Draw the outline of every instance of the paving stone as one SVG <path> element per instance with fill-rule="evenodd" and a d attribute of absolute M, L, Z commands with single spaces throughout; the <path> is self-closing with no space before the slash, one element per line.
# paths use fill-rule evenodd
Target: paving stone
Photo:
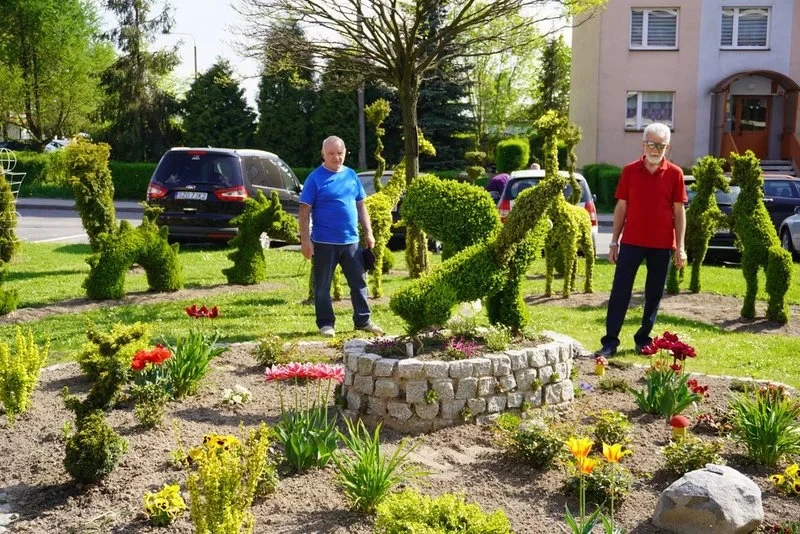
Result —
<path fill-rule="evenodd" d="M 526 367 L 528 367 L 528 363 L 527 354 L 525 350 L 508 350 L 504 353 L 509 357 L 512 371 L 516 371 Z"/>
<path fill-rule="evenodd" d="M 457 379 L 469 377 L 472 375 L 473 369 L 472 365 L 468 362 L 462 361 L 453 361 L 449 363 L 449 376 L 452 378 L 457 378 Z"/>
<path fill-rule="evenodd" d="M 425 420 L 429 420 L 434 418 L 438 415 L 439 411 L 439 402 L 429 403 L 418 403 L 414 404 L 414 410 L 417 415 L 421 419 Z"/>
<path fill-rule="evenodd" d="M 545 349 L 542 347 L 537 347 L 533 348 L 527 349 L 528 362 L 530 367 L 537 368 L 544 367 L 547 363 L 547 357 Z"/>
<path fill-rule="evenodd" d="M 398 402 L 388 402 L 386 406 L 387 412 L 390 416 L 396 419 L 401 422 L 407 421 L 413 414 L 410 408 L 406 403 Z"/>
<path fill-rule="evenodd" d="M 428 388 L 428 384 L 426 380 L 409 380 L 404 384 L 406 402 L 411 404 L 424 402 L 424 398 Z"/>
<path fill-rule="evenodd" d="M 509 375 L 511 372 L 511 365 L 510 358 L 505 355 L 491 355 L 486 357 L 492 361 L 493 368 L 493 372 L 494 376 L 499 377 Z"/>
<path fill-rule="evenodd" d="M 513 375 L 508 375 L 506 376 L 498 377 L 498 388 L 500 392 L 507 392 L 513 390 L 516 386 L 516 381 Z"/>
<path fill-rule="evenodd" d="M 482 398 L 473 398 L 467 400 L 467 406 L 471 411 L 474 415 L 483 414 L 486 410 L 486 400 Z"/>
<path fill-rule="evenodd" d="M 390 378 L 380 378 L 375 381 L 374 395 L 378 397 L 389 399 L 398 397 L 399 393 L 399 387 L 396 381 Z"/>
<path fill-rule="evenodd" d="M 358 374 L 367 376 L 373 374 L 374 365 L 376 361 L 381 359 L 381 357 L 377 355 L 371 354 L 363 354 L 358 360 Z"/>
<path fill-rule="evenodd" d="M 388 377 L 393 375 L 397 366 L 398 360 L 394 359 L 381 358 L 375 362 L 374 373 L 375 377 Z"/>
<path fill-rule="evenodd" d="M 482 397 L 488 395 L 496 393 L 498 385 L 497 379 L 493 377 L 489 376 L 490 377 L 482 377 L 478 379 L 477 395 Z"/>
<path fill-rule="evenodd" d="M 424 376 L 428 378 L 444 378 L 448 377 L 449 370 L 449 366 L 448 362 L 440 361 L 428 361 L 424 363 Z"/>
<path fill-rule="evenodd" d="M 476 393 L 478 383 L 478 379 L 473 377 L 466 378 L 459 379 L 455 395 L 455 399 L 468 399 L 474 397 Z"/>
<path fill-rule="evenodd" d="M 353 389 L 358 392 L 363 394 L 370 395 L 373 393 L 374 383 L 374 379 L 370 376 L 356 375 L 354 378 Z"/>
<path fill-rule="evenodd" d="M 397 364 L 397 376 L 401 378 L 414 379 L 423 378 L 424 376 L 423 367 L 424 369 L 424 363 L 417 359 L 413 358 L 411 359 L 399 360 Z"/>
<path fill-rule="evenodd" d="M 523 402 L 524 396 L 523 392 L 516 391 L 514 392 L 509 392 L 507 395 L 507 404 L 508 408 L 519 408 Z"/>
<path fill-rule="evenodd" d="M 440 401 L 449 401 L 455 398 L 453 379 L 434 379 L 431 383 L 431 387 L 437 394 L 437 399 Z"/>
<path fill-rule="evenodd" d="M 487 410 L 489 413 L 493 413 L 502 411 L 506 406 L 507 399 L 505 395 L 499 395 L 495 396 L 491 396 L 487 398 Z"/>
<path fill-rule="evenodd" d="M 533 383 L 538 377 L 537 370 L 529 368 L 519 370 L 514 373 L 517 388 L 521 391 L 525 391 L 530 390 Z"/>
<path fill-rule="evenodd" d="M 445 419 L 451 419 L 455 420 L 460 418 L 460 414 L 466 404 L 465 400 L 454 400 L 452 401 L 445 401 L 441 403 L 441 417 Z"/>

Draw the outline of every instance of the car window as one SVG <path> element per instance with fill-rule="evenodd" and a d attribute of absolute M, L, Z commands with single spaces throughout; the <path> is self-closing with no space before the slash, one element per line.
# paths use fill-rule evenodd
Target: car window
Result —
<path fill-rule="evenodd" d="M 503 198 L 512 200 L 516 199 L 522 191 L 539 183 L 540 178 L 523 178 L 525 179 L 512 180 L 509 182 L 504 191 Z M 578 179 L 581 190 L 581 197 L 580 202 L 585 202 L 590 199 L 590 195 L 588 192 L 588 185 L 585 181 Z M 569 198 L 572 193 L 572 185 L 568 182 L 564 190 L 565 198 Z"/>
<path fill-rule="evenodd" d="M 770 197 L 796 198 L 796 194 L 791 184 L 785 181 L 771 180 L 767 180 L 764 184 L 764 190 L 765 196 Z"/>
<path fill-rule="evenodd" d="M 182 187 L 193 184 L 208 184 L 223 187 L 232 187 L 242 185 L 242 179 L 238 157 L 228 154 L 220 154 L 201 151 L 177 151 L 169 152 L 163 157 L 154 174 L 154 180 L 168 187 Z"/>
<path fill-rule="evenodd" d="M 268 158 L 272 165 L 278 169 L 280 176 L 283 189 L 295 191 L 297 189 L 297 185 L 299 182 L 290 167 L 282 160 L 276 157 L 277 158 Z"/>
<path fill-rule="evenodd" d="M 358 175 L 359 179 L 361 182 L 367 196 L 369 196 L 375 193 L 374 183 L 373 179 L 374 175 L 370 173 L 371 174 Z M 390 177 L 388 174 L 383 174 L 381 181 L 384 186 L 387 184 Z"/>
<path fill-rule="evenodd" d="M 245 173 L 250 183 L 255 186 L 264 187 L 268 187 L 268 175 L 259 157 L 255 156 L 247 156 L 242 158 Z"/>

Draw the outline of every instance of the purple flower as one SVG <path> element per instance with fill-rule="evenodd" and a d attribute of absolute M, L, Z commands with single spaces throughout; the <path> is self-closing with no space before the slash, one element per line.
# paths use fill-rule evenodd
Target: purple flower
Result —
<path fill-rule="evenodd" d="M 592 392 L 594 388 L 591 384 L 584 382 L 580 382 L 579 384 L 579 388 L 583 391 L 589 393 L 587 392 Z"/>

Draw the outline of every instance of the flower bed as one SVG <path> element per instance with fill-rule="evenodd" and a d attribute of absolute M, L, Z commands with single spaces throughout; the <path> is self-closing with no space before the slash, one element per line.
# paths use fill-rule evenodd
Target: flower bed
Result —
<path fill-rule="evenodd" d="M 360 417 L 371 425 L 381 422 L 386 426 L 408 433 L 421 433 L 462 423 L 480 415 L 499 413 L 507 409 L 559 405 L 572 401 L 574 393 L 571 377 L 574 352 L 581 350 L 569 339 L 559 338 L 532 348 L 510 350 L 454 361 L 386 358 L 367 352 L 369 341 L 357 339 L 349 341 L 344 345 L 345 373 L 342 395 L 346 402 L 345 416 L 352 418 Z"/>

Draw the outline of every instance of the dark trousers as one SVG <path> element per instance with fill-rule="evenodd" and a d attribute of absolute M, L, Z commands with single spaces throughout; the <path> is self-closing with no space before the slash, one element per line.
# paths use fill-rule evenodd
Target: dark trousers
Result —
<path fill-rule="evenodd" d="M 630 302 L 634 282 L 639 266 L 645 260 L 647 273 L 644 296 L 644 309 L 641 326 L 634 336 L 635 343 L 641 346 L 648 345 L 652 340 L 650 334 L 655 323 L 660 302 L 664 292 L 667 275 L 672 253 L 671 249 L 660 249 L 628 245 L 620 245 L 613 283 L 607 309 L 606 334 L 601 340 L 602 346 L 617 348 L 620 343 L 619 336 Z"/>
<path fill-rule="evenodd" d="M 358 243 L 343 245 L 320 243 L 315 242 L 313 263 L 314 275 L 314 296 L 317 327 L 335 326 L 335 318 L 330 295 L 333 273 L 336 266 L 340 265 L 350 288 L 351 301 L 353 306 L 353 320 L 356 327 L 366 326 L 370 321 L 370 310 L 368 302 L 367 281 L 360 249 Z"/>

